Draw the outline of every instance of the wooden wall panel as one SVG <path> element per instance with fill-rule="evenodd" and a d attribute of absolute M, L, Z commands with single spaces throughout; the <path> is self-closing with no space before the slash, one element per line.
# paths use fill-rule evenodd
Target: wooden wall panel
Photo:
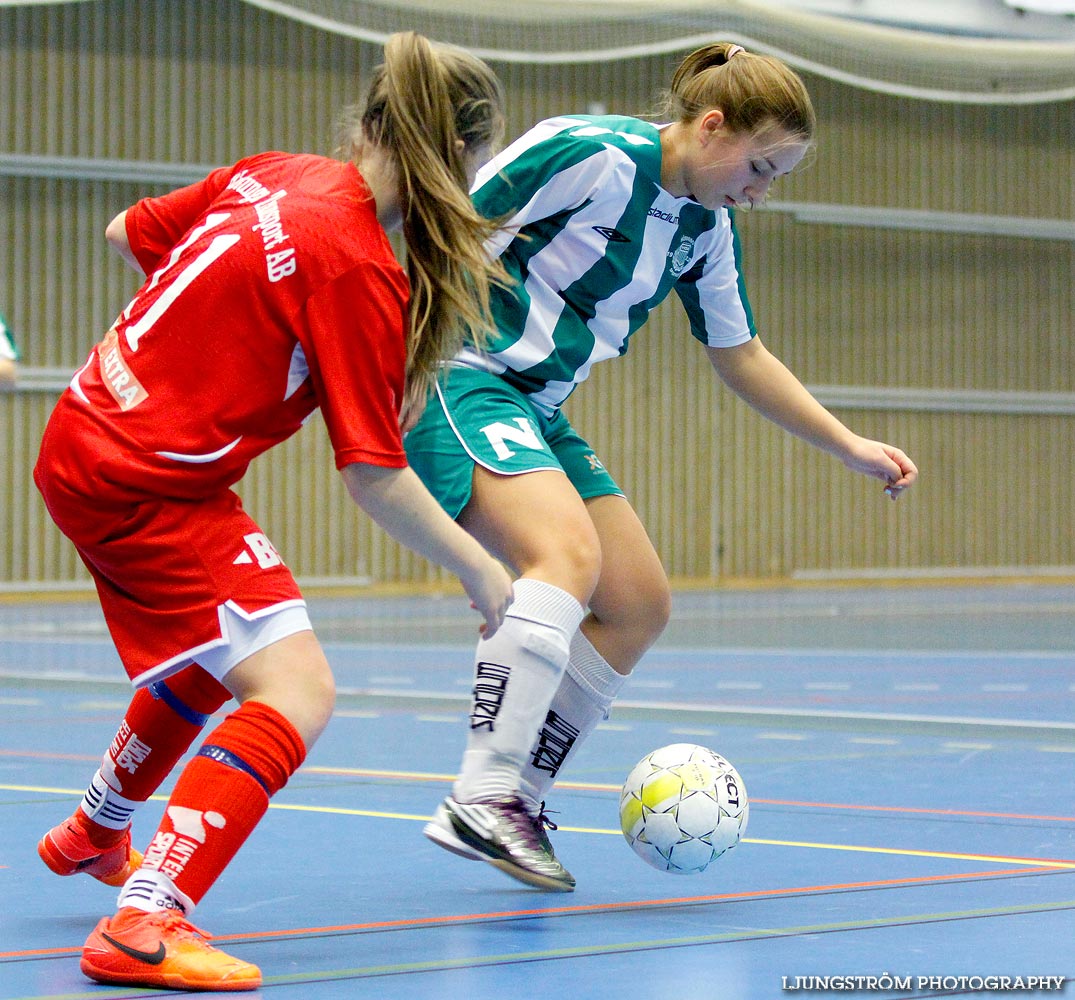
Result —
<path fill-rule="evenodd" d="M 871 409 L 833 408 L 859 432 L 901 444 L 923 467 L 922 483 L 898 505 L 884 501 L 879 489 L 758 418 L 716 383 L 674 300 L 660 309 L 621 363 L 600 366 L 567 410 L 635 502 L 673 576 L 694 579 L 987 571 L 991 568 L 1075 567 L 1067 457 L 1075 444 L 1070 414 L 928 412 L 884 404 L 897 390 L 973 391 L 1074 394 L 1075 242 L 800 223 L 780 211 L 759 211 L 741 220 L 746 277 L 764 341 L 810 386 L 875 388 L 882 403 Z M 335 113 L 361 93 L 360 79 L 380 56 L 376 47 L 325 34 L 230 0 L 102 1 L 0 8 L 0 162 L 30 155 L 206 168 L 266 147 L 330 152 Z M 29 479 L 38 441 L 57 389 L 137 288 L 137 277 L 108 255 L 101 234 L 111 217 L 138 197 L 161 189 L 161 182 L 57 177 L 6 169 L 0 173 L 0 307 L 18 334 L 28 369 L 58 373 L 50 384 L 0 398 L 0 586 L 84 586 L 87 576 L 49 521 Z M 809 78 L 821 122 L 818 146 L 806 166 L 775 189 L 774 200 L 1067 220 L 1075 219 L 1075 106 L 960 107 L 892 98 Z M 301 578 L 423 586 L 444 575 L 389 541 L 352 507 L 335 472 L 323 430 L 316 419 L 294 439 L 256 462 L 242 488 L 244 499 Z M 509 136 L 544 116 L 569 111 L 652 112 L 678 55 L 585 66 L 498 66 L 509 93 Z"/>

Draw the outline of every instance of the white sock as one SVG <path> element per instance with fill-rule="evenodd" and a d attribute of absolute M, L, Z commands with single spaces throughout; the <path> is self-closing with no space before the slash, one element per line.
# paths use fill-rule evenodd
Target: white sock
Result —
<path fill-rule="evenodd" d="M 585 611 L 576 599 L 561 588 L 524 577 L 514 583 L 514 598 L 503 623 L 491 638 L 479 640 L 476 652 L 475 684 L 466 750 L 453 794 L 458 801 L 469 802 L 515 794 L 519 791 L 519 776 L 564 671 L 569 656 L 570 638 L 577 630 Z"/>
<path fill-rule="evenodd" d="M 521 771 L 521 795 L 528 809 L 536 815 L 551 789 L 565 762 L 594 730 L 599 722 L 607 719 L 612 705 L 627 678 L 614 670 L 579 630 L 572 639 L 569 661 L 539 734 Z"/>
<path fill-rule="evenodd" d="M 120 892 L 117 901 L 117 908 L 132 907 L 153 913 L 168 909 L 175 910 L 188 917 L 195 908 L 194 901 L 177 889 L 172 880 L 161 872 L 151 868 L 139 868 L 130 876 Z"/>
<path fill-rule="evenodd" d="M 130 825 L 133 812 L 143 803 L 125 798 L 109 785 L 99 769 L 93 777 L 80 805 L 83 812 L 97 824 L 115 830 L 124 830 Z"/>

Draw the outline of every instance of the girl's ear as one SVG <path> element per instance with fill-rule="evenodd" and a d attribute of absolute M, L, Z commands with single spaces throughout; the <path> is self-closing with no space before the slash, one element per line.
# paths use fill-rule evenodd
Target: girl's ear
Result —
<path fill-rule="evenodd" d="M 698 133 L 703 145 L 716 135 L 725 126 L 725 117 L 721 109 L 713 108 L 701 115 L 697 123 Z"/>

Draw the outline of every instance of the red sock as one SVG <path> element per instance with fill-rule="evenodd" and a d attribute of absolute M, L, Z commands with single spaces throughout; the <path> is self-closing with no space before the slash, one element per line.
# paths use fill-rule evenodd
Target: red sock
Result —
<path fill-rule="evenodd" d="M 147 850 L 143 867 L 157 869 L 169 877 L 180 892 L 197 904 L 233 858 L 268 808 L 269 799 L 283 786 L 305 758 L 305 747 L 300 735 L 285 717 L 267 705 L 248 701 L 219 725 L 199 752 L 184 769 L 174 789 L 158 832 Z"/>
<path fill-rule="evenodd" d="M 200 666 L 193 665 L 164 680 L 136 692 L 117 734 L 106 753 L 101 772 L 107 784 L 126 799 L 143 802 L 156 791 L 205 726 L 209 719 L 232 695 Z"/>

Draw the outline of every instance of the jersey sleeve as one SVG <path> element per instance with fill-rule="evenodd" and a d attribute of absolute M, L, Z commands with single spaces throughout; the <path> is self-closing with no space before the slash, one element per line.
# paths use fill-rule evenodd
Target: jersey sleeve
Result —
<path fill-rule="evenodd" d="M 758 334 L 740 269 L 740 245 L 733 219 L 729 212 L 727 225 L 711 231 L 710 243 L 701 259 L 677 281 L 674 287 L 686 311 L 693 336 L 708 347 L 731 347 L 747 342 Z"/>
<path fill-rule="evenodd" d="M 202 180 L 160 196 L 141 199 L 127 211 L 125 221 L 126 233 L 130 247 L 145 274 L 150 274 L 158 268 L 162 258 L 176 246 L 184 235 L 225 187 L 235 172 L 235 166 L 216 169 Z"/>
<path fill-rule="evenodd" d="M 354 462 L 390 467 L 405 467 L 406 463 L 398 417 L 404 394 L 408 290 L 406 279 L 400 270 L 369 261 L 359 264 L 324 287 L 307 302 L 305 320 L 300 337 L 310 370 L 310 375 L 334 451 L 337 469 Z"/>

